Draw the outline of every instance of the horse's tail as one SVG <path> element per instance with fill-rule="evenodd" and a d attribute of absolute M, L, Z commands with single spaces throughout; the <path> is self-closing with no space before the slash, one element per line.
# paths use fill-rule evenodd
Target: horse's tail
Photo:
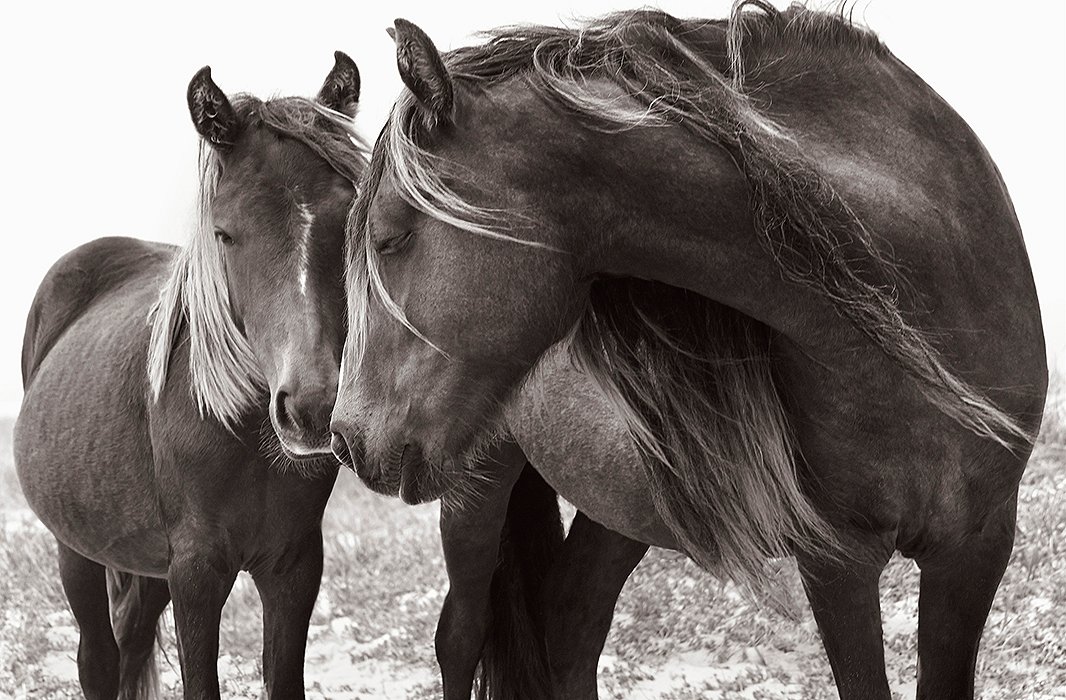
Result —
<path fill-rule="evenodd" d="M 129 646 L 128 636 L 135 633 L 145 623 L 140 617 L 143 611 L 143 601 L 150 579 L 108 568 L 106 578 L 116 639 L 121 650 Z M 120 696 L 120 700 L 154 700 L 161 697 L 158 668 L 156 657 L 159 644 L 159 624 L 156 620 L 155 636 L 150 640 L 150 648 L 144 653 L 137 653 L 136 657 L 140 659 L 140 668 L 129 668 L 123 663 Z"/>
<path fill-rule="evenodd" d="M 478 675 L 477 700 L 514 700 L 551 697 L 547 652 L 541 615 L 538 611 L 547 571 L 563 543 L 564 535 L 556 493 L 527 462 L 512 492 L 501 540 L 499 557 L 490 592 L 491 624 L 482 654 Z"/>

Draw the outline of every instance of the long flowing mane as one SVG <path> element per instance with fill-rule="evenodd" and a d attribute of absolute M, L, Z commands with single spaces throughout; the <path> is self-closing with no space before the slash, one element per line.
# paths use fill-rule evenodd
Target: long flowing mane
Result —
<path fill-rule="evenodd" d="M 828 54 L 843 62 L 890 55 L 875 35 L 841 14 L 814 12 L 796 4 L 781 12 L 761 0 L 739 0 L 728 21 L 682 20 L 652 9 L 611 14 L 577 29 L 537 26 L 504 28 L 490 33 L 487 43 L 446 53 L 444 62 L 455 81 L 479 89 L 517 77 L 539 94 L 569 109 L 587 128 L 606 131 L 675 126 L 729 153 L 749 185 L 755 233 L 786 279 L 813 290 L 917 382 L 928 400 L 964 427 L 1007 447 L 1032 439 L 1016 422 L 949 369 L 927 336 L 904 319 L 896 296 L 908 283 L 874 244 L 872 233 L 784 129 L 757 103 L 758 75 L 763 53 L 800 71 L 810 70 L 810 57 Z M 768 329 L 737 312 L 690 293 L 672 297 L 667 289 L 634 295 L 634 279 L 601 283 L 573 334 L 570 348 L 623 418 L 642 453 L 659 510 L 687 553 L 702 565 L 759 585 L 764 557 L 785 554 L 795 546 L 832 556 L 838 549 L 833 533 L 798 488 L 797 451 L 770 365 Z M 367 208 L 387 167 L 409 202 L 429 215 L 475 234 L 509 238 L 505 213 L 479 208 L 449 189 L 443 164 L 424 148 L 426 132 L 413 94 L 404 90 L 384 128 L 350 222 L 357 240 L 366 239 Z M 380 284 L 375 250 L 350 246 L 349 283 L 379 298 L 387 309 L 415 332 Z M 366 308 L 350 308 L 354 362 L 362 355 Z M 632 100 L 620 101 L 589 88 L 596 79 L 617 83 Z M 679 303 L 689 310 L 664 318 L 661 311 Z M 637 299 L 670 298 L 672 303 L 650 307 Z"/>
<path fill-rule="evenodd" d="M 202 415 L 212 415 L 230 430 L 249 408 L 260 401 L 266 383 L 257 359 L 233 316 L 225 272 L 225 248 L 215 237 L 211 213 L 213 201 L 222 172 L 222 163 L 217 153 L 206 143 L 201 141 L 199 160 L 199 187 L 196 227 L 187 245 L 180 251 L 149 315 L 151 330 L 147 367 L 151 397 L 157 401 L 166 383 L 171 357 L 178 343 L 186 339 L 189 345 L 190 390 Z M 249 95 L 236 95 L 231 102 L 243 128 L 267 128 L 284 137 L 296 139 L 324 159 L 333 169 L 354 183 L 358 183 L 366 166 L 368 147 L 355 130 L 352 119 L 303 98 L 288 97 L 264 101 Z"/>

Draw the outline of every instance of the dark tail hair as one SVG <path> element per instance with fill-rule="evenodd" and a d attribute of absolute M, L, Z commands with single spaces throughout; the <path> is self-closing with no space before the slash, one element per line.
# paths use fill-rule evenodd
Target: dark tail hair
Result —
<path fill-rule="evenodd" d="M 556 493 L 527 462 L 512 491 L 501 541 L 499 557 L 490 592 L 491 622 L 478 671 L 476 696 L 478 700 L 523 700 L 551 697 L 548 663 L 540 604 L 547 571 L 562 546 L 564 535 Z"/>
<path fill-rule="evenodd" d="M 137 616 L 141 613 L 142 601 L 149 579 L 139 576 L 107 568 L 107 588 L 111 605 L 113 626 L 119 646 L 123 647 L 124 638 L 138 626 Z M 151 644 L 150 652 L 144 655 L 140 669 L 127 669 L 136 673 L 135 681 L 123 677 L 119 696 L 120 700 L 154 700 L 160 697 L 160 689 L 158 667 L 156 659 L 159 643 L 160 629 L 157 621 L 155 637 Z"/>

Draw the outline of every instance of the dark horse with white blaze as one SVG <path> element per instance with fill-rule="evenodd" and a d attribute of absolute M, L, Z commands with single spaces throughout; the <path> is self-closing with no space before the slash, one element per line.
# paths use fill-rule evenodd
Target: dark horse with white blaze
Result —
<path fill-rule="evenodd" d="M 23 354 L 25 396 L 14 434 L 18 476 L 29 504 L 57 539 L 62 583 L 81 632 L 77 667 L 86 698 L 148 697 L 155 683 L 154 645 L 157 620 L 172 598 L 185 698 L 219 697 L 217 663 L 220 614 L 239 569 L 250 571 L 264 604 L 264 686 L 269 697 L 304 697 L 303 667 L 308 625 L 322 573 L 321 516 L 337 475 L 337 463 L 329 453 L 328 417 L 333 403 L 344 330 L 343 247 L 345 222 L 366 157 L 350 123 L 359 96 L 359 73 L 351 59 L 340 53 L 316 100 L 239 96 L 230 101 L 203 68 L 191 81 L 188 94 L 190 112 L 201 139 L 200 225 L 185 249 L 127 238 L 101 238 L 69 253 L 54 265 L 41 285 L 28 317 Z"/>
<path fill-rule="evenodd" d="M 766 556 L 795 555 L 842 698 L 888 698 L 878 596 L 878 576 L 895 549 L 916 560 L 921 569 L 918 694 L 922 698 L 972 698 L 976 655 L 984 622 L 1012 549 L 1018 485 L 1041 417 L 1046 388 L 1045 354 L 1037 299 L 1019 225 L 1003 182 L 985 149 L 960 117 L 872 34 L 840 16 L 739 1 L 729 21 L 685 21 L 654 10 L 611 15 L 578 30 L 537 27 L 499 30 L 486 44 L 440 54 L 417 26 L 397 19 L 394 34 L 404 90 L 384 128 L 350 222 L 349 330 L 333 422 L 334 445 L 373 488 L 415 502 L 444 497 L 472 471 L 468 456 L 508 429 L 548 482 L 590 516 L 645 542 L 662 543 L 663 524 L 680 549 L 709 569 L 758 586 Z M 607 404 L 637 449 L 575 442 L 574 433 L 610 423 L 584 417 Z M 602 397 L 575 396 L 564 366 L 572 357 L 592 379 Z"/>

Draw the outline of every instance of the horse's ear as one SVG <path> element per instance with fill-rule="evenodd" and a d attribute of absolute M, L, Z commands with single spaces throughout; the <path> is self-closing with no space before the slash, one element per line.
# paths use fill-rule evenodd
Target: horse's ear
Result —
<path fill-rule="evenodd" d="M 393 28 L 386 30 L 396 43 L 398 70 L 403 81 L 416 97 L 426 112 L 427 122 L 431 125 L 450 122 L 452 115 L 454 94 L 452 81 L 444 65 L 443 59 L 431 40 L 419 27 L 404 19 L 395 19 Z"/>
<path fill-rule="evenodd" d="M 355 116 L 357 110 L 361 83 L 359 71 L 354 61 L 346 53 L 339 51 L 334 51 L 335 64 L 326 79 L 316 98 L 319 103 L 328 108 L 351 117 Z"/>
<path fill-rule="evenodd" d="M 238 129 L 238 120 L 235 112 L 227 97 L 212 80 L 210 66 L 205 66 L 196 73 L 189 84 L 187 95 L 189 110 L 197 132 L 214 148 L 223 152 L 232 147 L 236 140 Z"/>

